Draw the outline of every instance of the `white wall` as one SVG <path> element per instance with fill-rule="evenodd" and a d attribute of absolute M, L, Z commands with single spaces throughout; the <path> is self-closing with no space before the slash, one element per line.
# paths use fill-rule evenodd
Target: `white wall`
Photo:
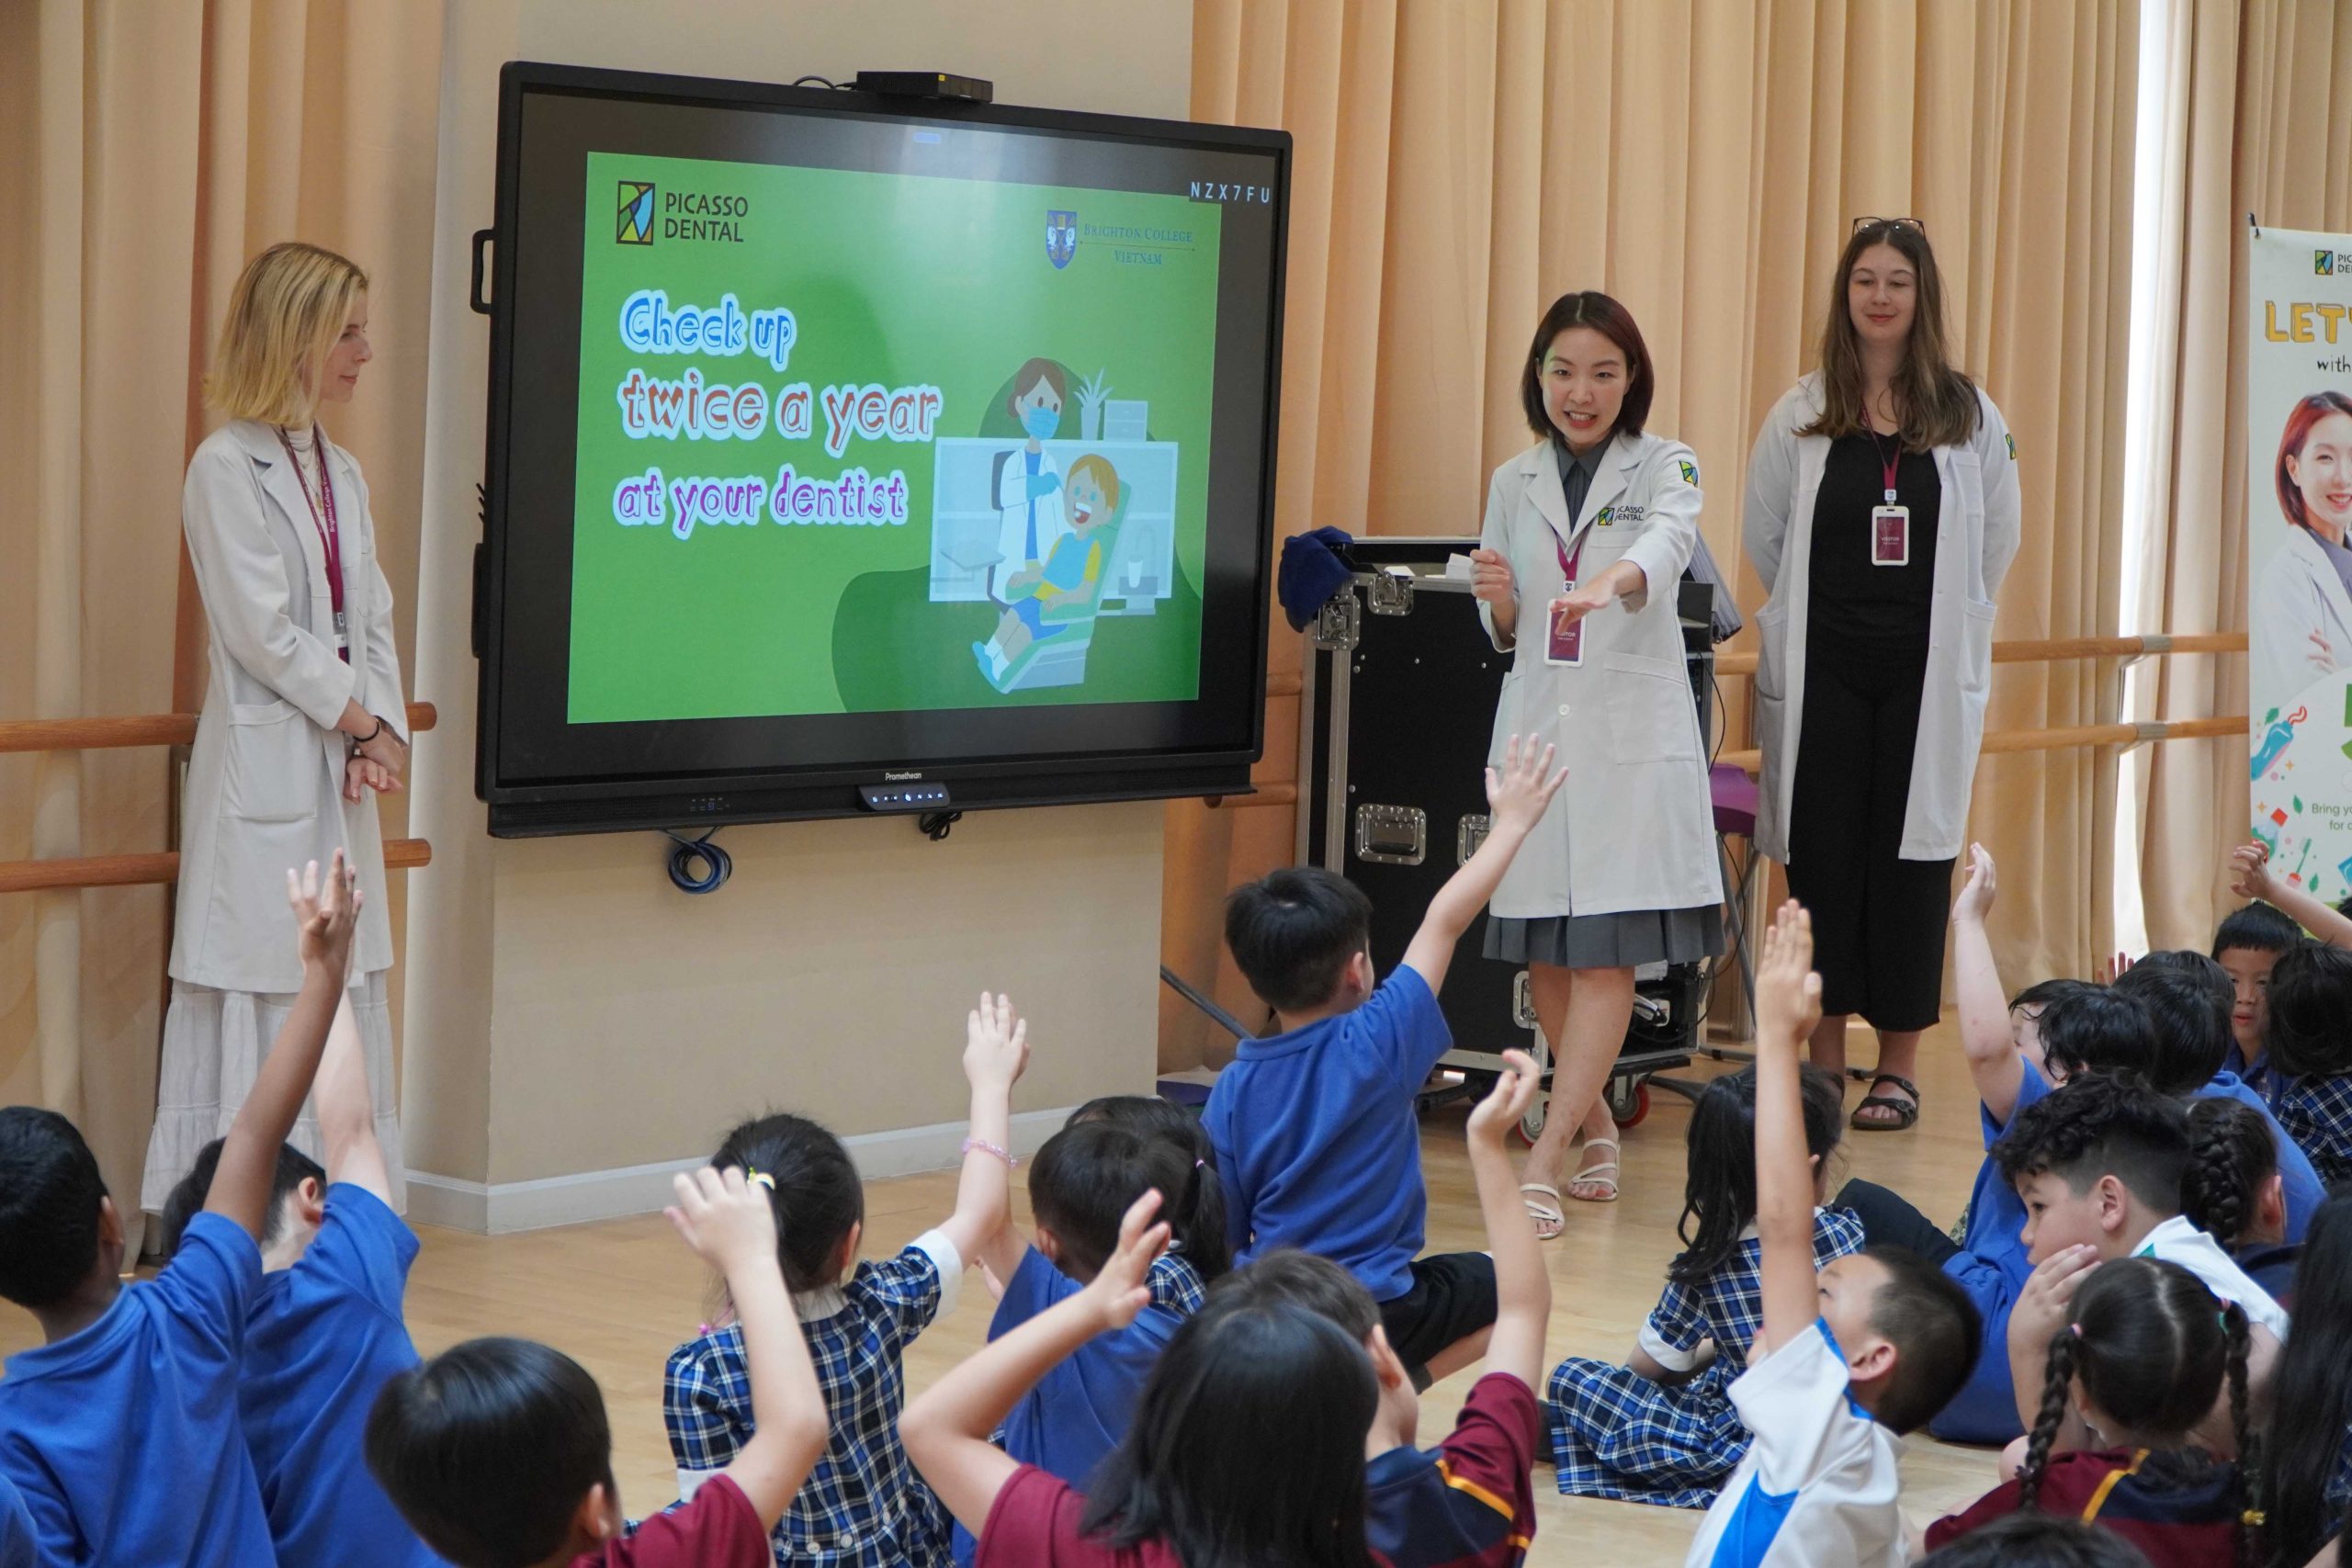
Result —
<path fill-rule="evenodd" d="M 489 323 L 468 308 L 469 234 L 492 220 L 498 67 L 514 59 L 778 81 L 870 68 L 940 68 L 990 78 L 1003 102 L 1182 118 L 1189 100 L 1192 6 L 1145 0 L 906 0 L 860 5 L 775 0 L 470 0 L 447 11 L 415 686 L 442 714 L 414 755 L 412 830 L 434 842 L 435 863 L 410 878 L 403 1100 L 414 1216 L 424 1222 L 504 1230 L 658 1208 L 671 1168 L 707 1155 L 732 1121 L 772 1106 L 803 1111 L 845 1134 L 871 1173 L 950 1164 L 967 1100 L 958 1065 L 963 1014 L 982 986 L 1009 989 L 1035 1020 L 1033 1067 L 1016 1096 L 1016 1136 L 1034 1146 L 1062 1109 L 1094 1094 L 1147 1088 L 1154 1070 L 1163 808 L 1148 804 L 969 816 L 944 845 L 927 842 L 905 818 L 728 829 L 735 875 L 718 894 L 690 899 L 666 881 L 666 842 L 653 834 L 492 841 L 472 791 L 477 668 L 468 645 L 475 485 L 481 475 Z"/>

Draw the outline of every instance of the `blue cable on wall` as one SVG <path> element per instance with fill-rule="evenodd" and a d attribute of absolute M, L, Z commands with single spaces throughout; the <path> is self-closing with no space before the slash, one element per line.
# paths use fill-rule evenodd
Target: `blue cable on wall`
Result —
<path fill-rule="evenodd" d="M 725 885 L 732 871 L 731 855 L 713 841 L 717 829 L 712 829 L 698 838 L 689 839 L 673 830 L 664 830 L 674 845 L 669 856 L 668 874 L 675 886 L 690 896 L 712 893 Z"/>

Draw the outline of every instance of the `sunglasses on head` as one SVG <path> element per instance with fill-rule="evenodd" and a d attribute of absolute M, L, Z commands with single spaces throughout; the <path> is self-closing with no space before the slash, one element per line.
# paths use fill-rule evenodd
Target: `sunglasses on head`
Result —
<path fill-rule="evenodd" d="M 1890 229 L 1899 227 L 1908 227 L 1924 235 L 1927 228 L 1922 219 L 1907 217 L 1860 217 L 1854 220 L 1853 232 L 1860 232 L 1869 229 L 1883 227 Z"/>

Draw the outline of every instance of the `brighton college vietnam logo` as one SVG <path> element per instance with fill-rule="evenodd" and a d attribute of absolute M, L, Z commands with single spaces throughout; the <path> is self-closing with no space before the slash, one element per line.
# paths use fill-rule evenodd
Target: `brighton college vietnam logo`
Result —
<path fill-rule="evenodd" d="M 656 186 L 651 183 L 623 180 L 618 184 L 616 243 L 649 245 L 653 243 Z"/>
<path fill-rule="evenodd" d="M 1056 270 L 1065 268 L 1073 257 L 1078 241 L 1075 211 L 1049 209 L 1046 215 L 1046 246 L 1047 257 Z"/>

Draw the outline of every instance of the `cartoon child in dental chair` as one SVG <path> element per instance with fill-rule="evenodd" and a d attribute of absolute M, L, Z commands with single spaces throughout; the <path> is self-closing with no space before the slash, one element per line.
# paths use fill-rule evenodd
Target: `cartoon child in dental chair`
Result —
<path fill-rule="evenodd" d="M 981 673 L 1001 692 L 1079 683 L 1085 678 L 1085 657 L 1127 500 L 1115 469 L 1106 458 L 1091 453 L 1074 461 L 1064 479 L 1068 532 L 1056 539 L 1046 560 L 1007 575 L 1002 585 L 1007 606 L 989 641 L 972 645 Z"/>

